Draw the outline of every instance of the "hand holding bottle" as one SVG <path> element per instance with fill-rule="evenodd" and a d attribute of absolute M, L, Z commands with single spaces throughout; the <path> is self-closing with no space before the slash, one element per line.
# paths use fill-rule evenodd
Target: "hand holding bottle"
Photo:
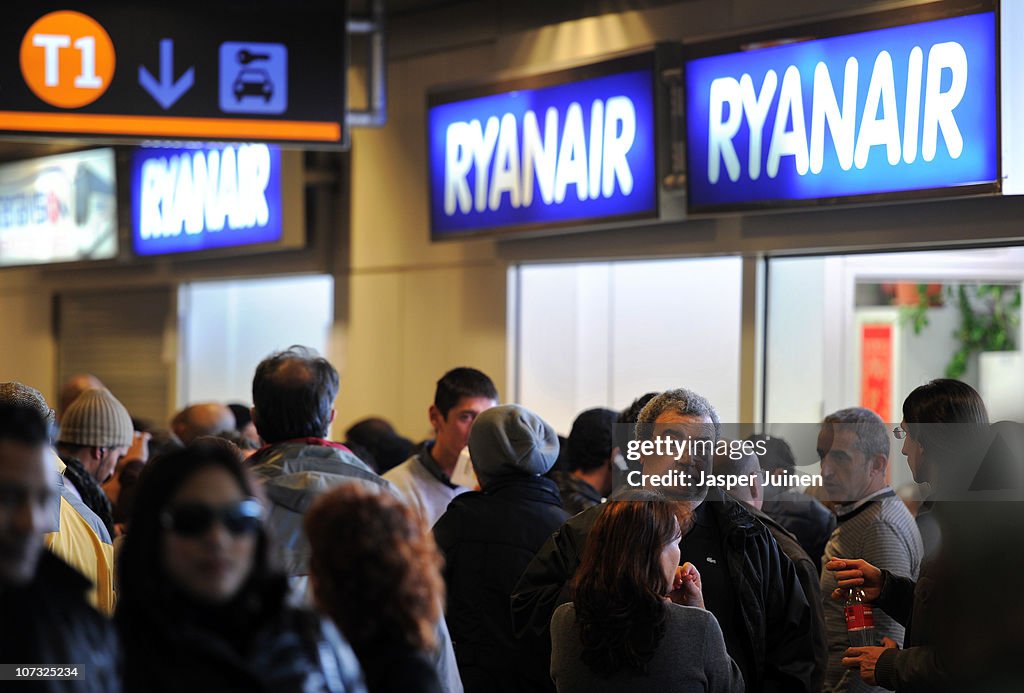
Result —
<path fill-rule="evenodd" d="M 831 594 L 832 599 L 839 600 L 845 600 L 850 590 L 858 587 L 863 590 L 865 601 L 870 602 L 877 600 L 880 594 L 882 585 L 882 574 L 880 569 L 861 559 L 850 559 L 834 558 L 825 563 L 825 569 L 834 572 L 838 586 Z"/>

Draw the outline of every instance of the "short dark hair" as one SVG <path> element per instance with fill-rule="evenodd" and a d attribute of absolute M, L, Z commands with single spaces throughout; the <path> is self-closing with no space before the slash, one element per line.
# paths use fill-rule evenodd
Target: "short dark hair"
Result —
<path fill-rule="evenodd" d="M 324 438 L 328 433 L 333 405 L 339 389 L 339 376 L 335 368 L 314 350 L 307 347 L 295 345 L 266 358 L 257 366 L 253 381 L 254 422 L 261 438 L 269 444 L 295 438 L 311 437 Z"/>
<path fill-rule="evenodd" d="M 493 381 L 485 374 L 477 369 L 466 367 L 458 367 L 447 372 L 437 382 L 434 400 L 434 405 L 446 420 L 450 410 L 463 398 L 482 397 L 497 401 L 498 393 Z"/>
<path fill-rule="evenodd" d="M 753 434 L 746 439 L 752 442 L 762 442 L 765 453 L 758 455 L 761 471 L 773 471 L 777 469 L 794 470 L 796 465 L 795 456 L 790 445 L 782 438 L 764 434 Z"/>
<path fill-rule="evenodd" d="M 988 412 L 982 397 L 972 386 L 957 380 L 944 378 L 933 380 L 914 389 L 904 401 L 902 408 L 905 429 L 911 438 L 920 444 L 930 465 L 956 464 L 977 453 L 972 451 L 972 447 L 983 443 L 989 428 Z"/>
<path fill-rule="evenodd" d="M 649 392 L 637 398 L 625 409 L 618 416 L 614 427 L 613 438 L 614 445 L 625 455 L 629 442 L 635 439 L 635 429 L 639 414 L 647 404 L 659 394 L 658 392 Z M 626 464 L 632 471 L 641 469 L 640 463 L 626 460 Z"/>
<path fill-rule="evenodd" d="M 412 455 L 415 445 L 412 441 L 398 434 L 389 421 L 379 417 L 368 417 L 354 424 L 346 431 L 345 445 L 376 471 L 381 474 L 402 463 Z M 366 458 L 357 448 L 361 448 Z"/>
<path fill-rule="evenodd" d="M 978 392 L 969 385 L 958 380 L 942 378 L 933 380 L 914 389 L 906 398 L 902 407 L 903 416 L 908 428 L 908 433 L 916 439 L 920 438 L 918 424 L 979 424 L 987 426 L 989 422 L 987 410 L 983 400 Z"/>
<path fill-rule="evenodd" d="M 238 432 L 242 431 L 252 420 L 250 408 L 240 403 L 230 403 L 226 406 L 231 410 L 235 417 L 236 425 L 235 427 Z"/>
<path fill-rule="evenodd" d="M 8 440 L 35 447 L 47 444 L 50 440 L 50 427 L 46 418 L 42 416 L 38 408 L 27 402 L 0 402 L 0 441 Z"/>
<path fill-rule="evenodd" d="M 613 435 L 614 428 L 619 412 L 603 408 L 593 408 L 580 413 L 574 421 L 567 440 L 568 456 L 568 467 L 570 471 L 580 470 L 588 473 L 607 464 L 615 445 Z"/>

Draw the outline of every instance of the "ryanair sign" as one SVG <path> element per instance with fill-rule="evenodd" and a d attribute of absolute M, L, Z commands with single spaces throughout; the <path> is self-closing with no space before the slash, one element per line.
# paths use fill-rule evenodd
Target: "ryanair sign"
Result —
<path fill-rule="evenodd" d="M 997 80 L 996 19 L 990 12 L 693 60 L 686 65 L 689 208 L 699 211 L 860 196 L 995 183 L 998 178 Z"/>
<path fill-rule="evenodd" d="M 435 238 L 473 231 L 507 229 L 511 227 L 584 224 L 631 216 L 655 216 L 657 209 L 654 94 L 652 68 L 631 69 L 588 79 L 531 89 L 511 89 L 472 98 L 455 100 L 433 97 L 429 111 L 429 166 L 432 233 Z"/>
<path fill-rule="evenodd" d="M 276 242 L 282 238 L 281 153 L 277 145 L 255 144 L 207 144 L 188 147 L 141 147 L 134 150 L 132 157 L 132 232 L 134 249 L 137 255 L 165 254 Z"/>

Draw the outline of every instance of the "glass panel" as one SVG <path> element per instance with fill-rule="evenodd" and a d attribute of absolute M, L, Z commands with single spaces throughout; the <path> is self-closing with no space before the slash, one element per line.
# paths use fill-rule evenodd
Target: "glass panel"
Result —
<path fill-rule="evenodd" d="M 941 251 L 775 259 L 769 260 L 766 328 L 765 413 L 767 432 L 783 438 L 801 436 L 790 442 L 800 464 L 815 463 L 814 427 L 794 425 L 816 423 L 829 413 L 848 406 L 867 406 L 893 425 L 900 423 L 903 399 L 917 386 L 935 378 L 952 377 L 974 386 L 986 401 L 991 420 L 1019 419 L 1024 412 L 1019 394 L 1024 386 L 1024 360 L 1021 355 L 1021 290 L 1024 279 L 1024 248 Z M 912 480 L 898 445 L 893 443 L 890 468 L 893 486 Z"/>
<path fill-rule="evenodd" d="M 327 275 L 253 280 L 240 280 L 194 283 L 182 287 L 182 320 L 181 389 L 179 406 L 209 400 L 251 404 L 251 384 L 256 365 L 271 352 L 299 344 L 314 348 L 326 355 L 333 312 L 333 279 Z"/>
<path fill-rule="evenodd" d="M 715 405 L 723 421 L 735 420 L 739 411 L 739 373 L 742 260 L 725 258 L 533 265 L 519 267 L 518 344 L 514 345 L 518 384 L 517 400 L 538 412 L 561 433 L 567 433 L 575 416 L 584 409 L 601 406 L 623 409 L 644 392 L 685 386 L 706 396 Z"/>

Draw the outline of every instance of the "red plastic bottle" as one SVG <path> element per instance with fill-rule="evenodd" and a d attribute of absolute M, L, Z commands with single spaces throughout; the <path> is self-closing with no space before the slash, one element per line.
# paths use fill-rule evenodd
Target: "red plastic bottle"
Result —
<path fill-rule="evenodd" d="M 858 647 L 876 646 L 872 605 L 866 601 L 864 590 L 860 588 L 853 588 L 848 590 L 844 610 L 849 641 L 851 646 Z"/>

